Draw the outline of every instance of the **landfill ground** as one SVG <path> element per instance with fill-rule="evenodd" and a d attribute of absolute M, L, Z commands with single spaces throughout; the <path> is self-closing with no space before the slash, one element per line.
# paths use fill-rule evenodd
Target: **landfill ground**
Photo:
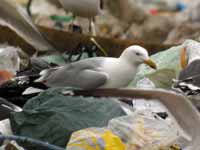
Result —
<path fill-rule="evenodd" d="M 0 5 L 0 150 L 199 150 L 200 132 L 200 27 L 200 0 L 194 0 L 75 0 L 1 0 Z"/>

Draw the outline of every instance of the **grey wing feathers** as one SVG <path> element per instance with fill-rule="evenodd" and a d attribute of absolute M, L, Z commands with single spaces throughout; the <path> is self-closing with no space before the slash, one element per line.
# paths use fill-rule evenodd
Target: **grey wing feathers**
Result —
<path fill-rule="evenodd" d="M 52 87 L 73 87 L 85 89 L 92 89 L 97 88 L 103 85 L 104 85 L 108 78 L 109 77 L 105 74 L 107 73 L 99 72 L 94 70 L 88 69 L 79 70 L 75 69 L 70 69 L 66 70 L 63 68 L 64 69 L 55 70 L 57 71 L 53 72 L 48 76 L 47 75 L 45 79 L 44 77 L 45 83 L 46 85 Z"/>
<path fill-rule="evenodd" d="M 73 87 L 86 89 L 90 89 L 97 88 L 105 84 L 108 78 L 108 76 L 105 72 L 101 71 L 100 66 L 101 62 L 101 58 L 97 59 L 94 60 L 96 61 L 93 61 L 94 59 L 85 60 L 70 64 L 67 65 L 56 69 L 54 70 L 50 69 L 43 72 L 40 74 L 43 74 L 40 81 L 45 81 L 45 83 L 47 86 L 54 87 Z"/>
<path fill-rule="evenodd" d="M 57 68 L 46 69 L 40 72 L 40 76 L 42 76 L 38 79 L 34 81 L 36 82 L 44 82 L 50 77 L 52 73 L 60 68 L 61 67 L 55 67 Z"/>
<path fill-rule="evenodd" d="M 59 1 L 64 9 L 68 12 L 69 11 L 73 13 L 74 15 L 88 18 L 92 18 L 96 16 L 100 13 L 100 0 L 84 0 L 80 1 L 72 0 L 59 0 Z"/>
<path fill-rule="evenodd" d="M 103 72 L 99 72 L 91 70 L 84 70 L 79 73 L 79 74 L 76 78 L 75 82 L 73 82 L 70 84 L 74 87 L 76 87 L 84 89 L 95 89 L 100 87 L 104 85 L 106 82 L 108 78 L 108 75 L 107 74 Z"/>

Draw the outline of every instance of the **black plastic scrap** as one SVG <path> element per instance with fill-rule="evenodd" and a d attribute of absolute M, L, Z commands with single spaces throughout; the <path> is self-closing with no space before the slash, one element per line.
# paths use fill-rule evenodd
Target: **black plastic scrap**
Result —
<path fill-rule="evenodd" d="M 11 124 L 13 132 L 17 135 L 29 137 L 40 140 L 49 142 L 58 146 L 65 147 L 70 138 L 71 134 L 76 131 L 90 127 L 103 127 L 107 125 L 109 120 L 116 117 L 127 115 L 121 107 L 120 103 L 113 98 L 101 98 L 76 96 L 66 96 L 61 93 L 66 89 L 64 88 L 53 88 L 46 91 L 31 99 L 24 105 L 22 112 L 12 113 L 10 117 Z"/>

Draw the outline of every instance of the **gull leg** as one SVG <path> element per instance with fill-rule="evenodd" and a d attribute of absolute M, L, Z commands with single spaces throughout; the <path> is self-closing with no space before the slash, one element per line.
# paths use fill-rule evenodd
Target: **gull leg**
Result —
<path fill-rule="evenodd" d="M 31 9 L 31 5 L 33 0 L 28 0 L 28 3 L 26 8 L 27 10 L 28 15 L 31 16 L 32 16 Z"/>
<path fill-rule="evenodd" d="M 95 22 L 95 18 L 91 18 L 93 19 L 89 19 L 89 33 L 93 34 L 92 35 L 92 36 L 96 36 Z"/>
<path fill-rule="evenodd" d="M 32 57 L 35 58 L 39 57 L 38 56 L 39 51 L 37 49 L 35 53 L 34 53 Z"/>

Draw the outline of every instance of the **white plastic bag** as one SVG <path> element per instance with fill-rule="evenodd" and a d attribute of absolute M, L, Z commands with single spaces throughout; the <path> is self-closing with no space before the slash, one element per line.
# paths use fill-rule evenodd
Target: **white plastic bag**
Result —
<path fill-rule="evenodd" d="M 18 72 L 20 68 L 20 59 L 17 51 L 20 49 L 13 47 L 7 46 L 5 47 L 0 47 L 0 70 L 5 70 L 13 74 L 16 74 L 17 70 Z"/>
<path fill-rule="evenodd" d="M 179 129 L 177 129 L 175 125 L 169 123 L 165 120 L 162 119 L 154 113 L 152 113 L 148 111 L 137 111 L 131 115 L 123 117 L 121 117 L 113 119 L 109 122 L 108 129 L 109 129 L 114 133 L 119 136 L 126 145 L 128 150 L 158 150 L 162 148 L 169 147 L 176 144 L 183 148 L 187 145 L 189 141 Z"/>

